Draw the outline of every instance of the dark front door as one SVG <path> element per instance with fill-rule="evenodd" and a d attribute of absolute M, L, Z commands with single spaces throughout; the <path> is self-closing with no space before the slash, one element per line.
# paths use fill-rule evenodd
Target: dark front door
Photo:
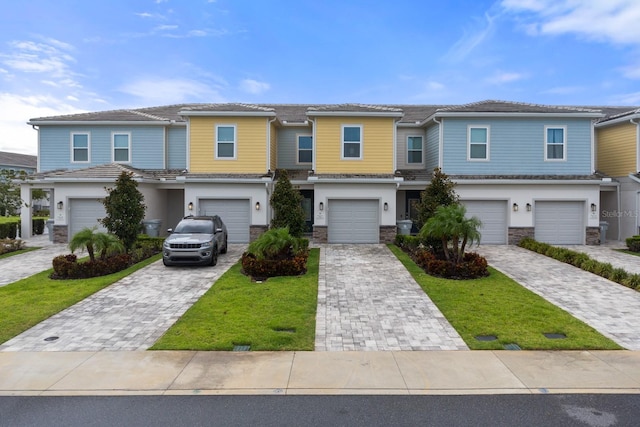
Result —
<path fill-rule="evenodd" d="M 300 190 L 300 192 L 303 197 L 302 202 L 302 206 L 305 214 L 306 228 L 306 233 L 311 233 L 313 230 L 313 218 L 314 196 L 314 190 Z"/>
<path fill-rule="evenodd" d="M 415 234 L 419 231 L 417 227 L 418 213 L 417 205 L 419 204 L 420 200 L 420 195 L 421 191 L 410 190 L 406 192 L 406 202 L 405 211 L 408 215 L 407 219 L 411 219 L 413 221 L 413 225 L 411 230 L 411 234 Z"/>

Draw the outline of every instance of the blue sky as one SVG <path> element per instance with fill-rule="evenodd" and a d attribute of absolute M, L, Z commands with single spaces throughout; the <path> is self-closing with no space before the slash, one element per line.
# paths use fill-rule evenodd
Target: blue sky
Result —
<path fill-rule="evenodd" d="M 79 112 L 162 105 L 187 102 L 316 103 L 458 104 L 493 99 L 547 104 L 596 105 L 640 105 L 640 1 L 636 0 L 376 0 L 58 0 L 0 1 L 0 151 L 37 154 L 36 132 L 24 123 L 31 118 Z"/>

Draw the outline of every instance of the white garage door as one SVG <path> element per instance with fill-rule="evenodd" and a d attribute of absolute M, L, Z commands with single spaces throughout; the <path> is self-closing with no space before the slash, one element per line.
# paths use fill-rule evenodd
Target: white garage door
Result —
<path fill-rule="evenodd" d="M 70 213 L 69 236 L 70 239 L 78 232 L 84 228 L 98 227 L 98 231 L 106 231 L 106 229 L 97 221 L 106 216 L 106 212 L 104 206 L 100 200 L 94 199 L 70 199 Z"/>
<path fill-rule="evenodd" d="M 379 221 L 378 217 L 379 205 L 379 200 L 329 200 L 328 205 L 328 243 L 379 243 Z"/>
<path fill-rule="evenodd" d="M 481 201 L 478 200 L 474 201 L 462 201 L 467 210 L 467 217 L 476 217 L 483 223 L 480 229 L 481 235 L 481 244 L 507 244 L 507 201 Z"/>
<path fill-rule="evenodd" d="M 228 233 L 228 241 L 231 243 L 247 243 L 250 239 L 250 206 L 249 199 L 206 199 L 200 201 L 200 215 L 218 215 L 226 225 Z"/>
<path fill-rule="evenodd" d="M 540 201 L 535 203 L 534 212 L 535 239 L 542 242 L 553 244 L 584 244 L 585 237 L 584 214 L 584 202 L 578 201 Z"/>

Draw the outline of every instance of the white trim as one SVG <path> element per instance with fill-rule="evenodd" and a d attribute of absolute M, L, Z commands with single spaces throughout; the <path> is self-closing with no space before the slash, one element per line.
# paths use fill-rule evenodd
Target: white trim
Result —
<path fill-rule="evenodd" d="M 341 160 L 362 160 L 363 158 L 364 139 L 363 130 L 363 124 L 341 124 Z M 345 128 L 359 128 L 360 132 L 360 141 L 358 142 L 359 146 L 359 157 L 344 157 L 344 147 L 345 143 L 348 144 L 356 144 L 356 141 L 344 141 L 344 134 Z"/>
<path fill-rule="evenodd" d="M 425 143 L 426 137 L 422 135 L 406 135 L 406 165 L 425 165 Z M 409 138 L 421 138 L 421 162 L 410 162 L 409 151 Z M 410 150 L 414 152 L 418 150 L 416 150 Z"/>
<path fill-rule="evenodd" d="M 184 168 L 188 171 L 190 170 L 191 150 L 191 137 L 190 139 L 191 133 L 191 128 L 190 121 L 187 122 L 186 137 L 186 168 Z"/>
<path fill-rule="evenodd" d="M 214 150 L 214 158 L 217 160 L 237 160 L 237 142 L 238 138 L 237 133 L 237 124 L 215 124 L 214 145 L 215 143 Z M 219 156 L 218 144 L 220 143 L 218 140 L 218 129 L 222 127 L 227 128 L 232 127 L 234 132 L 233 141 L 221 141 L 226 144 L 233 143 L 233 156 L 229 157 L 225 156 L 223 157 Z"/>
<path fill-rule="evenodd" d="M 70 134 L 70 148 L 71 154 L 70 159 L 71 163 L 76 164 L 87 164 L 91 162 L 91 133 L 88 131 L 84 132 L 76 131 L 77 132 L 72 131 Z M 75 160 L 75 156 L 74 137 L 76 135 L 87 135 L 87 148 L 86 146 L 87 153 L 87 161 L 81 161 Z"/>
<path fill-rule="evenodd" d="M 128 164 L 132 162 L 132 137 L 130 131 L 111 131 L 111 154 L 112 162 L 122 164 Z M 127 135 L 128 139 L 127 154 L 128 160 L 124 161 L 119 161 L 115 160 L 115 135 Z M 119 150 L 123 150 L 121 147 Z"/>
<path fill-rule="evenodd" d="M 296 159 L 295 163 L 299 165 L 311 165 L 313 162 L 313 145 L 314 147 L 313 139 L 313 135 L 311 134 L 303 133 L 299 134 L 297 132 L 295 136 L 296 140 Z M 301 162 L 299 161 L 300 149 L 300 137 L 307 137 L 311 138 L 311 149 L 305 149 L 302 151 L 310 151 L 311 153 L 311 161 L 307 162 Z"/>
<path fill-rule="evenodd" d="M 468 124 L 467 127 L 467 161 L 474 162 L 486 162 L 490 161 L 490 125 L 476 125 Z M 486 140 L 484 145 L 486 149 L 485 154 L 485 158 L 471 158 L 471 129 L 486 129 Z M 478 143 L 474 143 L 474 145 L 482 145 Z"/>
<path fill-rule="evenodd" d="M 567 140 L 567 125 L 544 125 L 544 151 L 543 156 L 545 162 L 567 162 L 567 151 L 568 147 Z M 563 157 L 558 159 L 552 158 L 548 158 L 548 151 L 547 153 L 548 143 L 547 139 L 548 137 L 548 129 L 563 129 L 563 141 L 562 145 L 563 149 Z M 555 143 L 552 145 L 560 145 Z"/>
<path fill-rule="evenodd" d="M 68 126 L 72 125 L 77 126 L 99 126 L 103 125 L 112 126 L 135 126 L 139 125 L 150 126 L 165 126 L 169 125 L 186 126 L 186 122 L 172 122 L 168 120 L 156 121 L 110 121 L 106 120 L 94 121 L 89 120 L 85 121 L 75 120 L 65 121 L 61 120 L 55 121 L 36 121 L 28 121 L 27 124 L 34 126 L 46 126 L 50 125 L 63 126 Z"/>

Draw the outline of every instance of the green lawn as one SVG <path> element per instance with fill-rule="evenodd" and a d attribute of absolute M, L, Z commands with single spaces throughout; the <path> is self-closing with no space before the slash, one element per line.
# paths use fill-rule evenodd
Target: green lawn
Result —
<path fill-rule="evenodd" d="M 637 252 L 631 251 L 627 249 L 614 249 L 619 252 L 628 254 L 636 256 L 640 256 L 640 252 Z"/>
<path fill-rule="evenodd" d="M 293 277 L 273 277 L 262 283 L 255 283 L 241 273 L 241 263 L 237 263 L 216 281 L 215 285 L 178 320 L 150 350 L 232 350 L 235 345 L 249 345 L 252 351 L 281 350 L 313 350 L 315 338 L 315 320 L 317 304 L 317 296 L 319 249 L 311 249 L 307 265 L 308 269 L 306 275 Z"/>
<path fill-rule="evenodd" d="M 516 344 L 524 350 L 611 349 L 620 349 L 621 347 L 592 328 L 494 269 L 490 268 L 490 276 L 479 279 L 462 281 L 436 278 L 427 274 L 412 261 L 409 256 L 396 246 L 390 245 L 390 249 L 400 260 L 461 336 L 471 349 L 503 349 L 505 344 Z M 475 337 L 482 335 L 494 335 L 498 337 L 497 341 L 484 342 L 478 341 Z M 564 333 L 567 339 L 546 339 L 543 333 Z"/>
<path fill-rule="evenodd" d="M 7 285 L 0 288 L 0 343 L 4 342 L 68 307 L 78 302 L 101 289 L 161 258 L 161 253 L 122 271 L 109 275 L 89 279 L 67 280 L 50 280 L 51 269 Z"/>

